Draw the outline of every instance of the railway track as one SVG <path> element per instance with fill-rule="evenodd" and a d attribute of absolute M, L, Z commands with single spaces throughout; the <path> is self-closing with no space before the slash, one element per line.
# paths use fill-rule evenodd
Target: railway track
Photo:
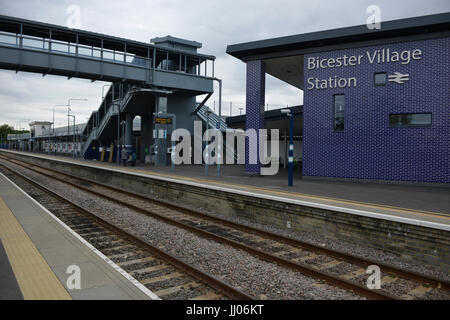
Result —
<path fill-rule="evenodd" d="M 72 229 L 120 267 L 162 299 L 182 299 L 207 300 L 240 299 L 249 300 L 254 298 L 238 289 L 231 286 L 215 277 L 204 272 L 182 261 L 158 248 L 147 243 L 132 235 L 119 226 L 113 225 L 54 192 L 37 182 L 2 164 L 0 165 L 7 170 L 2 170 L 5 175 Z"/>
<path fill-rule="evenodd" d="M 104 198 L 142 213 L 201 235 L 246 251 L 251 254 L 263 259 L 297 270 L 304 274 L 323 280 L 333 285 L 349 290 L 371 299 L 419 299 L 428 295 L 434 290 L 450 297 L 449 291 L 450 287 L 449 283 L 405 270 L 313 245 L 294 239 L 208 215 L 122 190 L 87 179 L 77 177 L 24 162 L 7 158 L 7 160 L 43 175 Z M 380 266 L 383 286 L 380 290 L 369 290 L 366 285 L 366 268 L 370 265 Z M 400 290 L 391 290 L 395 287 L 406 289 Z"/>

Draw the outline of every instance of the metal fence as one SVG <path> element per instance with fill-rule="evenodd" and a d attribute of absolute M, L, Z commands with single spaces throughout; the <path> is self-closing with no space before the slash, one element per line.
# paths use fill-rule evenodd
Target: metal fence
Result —
<path fill-rule="evenodd" d="M 234 116 L 245 115 L 246 111 L 246 102 L 222 101 L 221 115 L 226 117 L 230 116 Z M 279 109 L 292 107 L 292 106 L 281 104 L 271 104 L 267 103 L 264 107 L 265 112 L 266 111 Z M 219 113 L 219 101 L 213 101 L 212 105 L 207 103 L 210 108 L 217 114 Z"/>

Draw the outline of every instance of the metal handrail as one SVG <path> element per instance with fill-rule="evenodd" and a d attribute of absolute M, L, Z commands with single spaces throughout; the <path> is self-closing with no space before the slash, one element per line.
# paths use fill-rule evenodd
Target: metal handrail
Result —
<path fill-rule="evenodd" d="M 161 68 L 152 68 L 152 58 L 139 56 L 121 51 L 117 51 L 98 47 L 51 39 L 47 38 L 16 34 L 0 31 L 0 45 L 18 47 L 23 49 L 43 51 L 55 54 L 60 54 L 85 58 L 93 59 L 101 61 L 121 64 L 133 66 L 146 69 L 153 69 L 161 71 L 176 72 L 180 72 L 180 70 L 169 70 Z M 211 78 L 210 76 L 182 71 L 185 74 L 203 78 Z M 2 41 L 2 36 L 15 39 L 14 43 Z M 27 40 L 37 42 L 37 44 L 35 45 L 24 43 L 24 40 Z M 54 46 L 60 46 L 64 46 L 64 50 L 55 49 Z M 83 53 L 84 49 L 88 52 Z M 117 55 L 120 59 L 116 58 Z"/>

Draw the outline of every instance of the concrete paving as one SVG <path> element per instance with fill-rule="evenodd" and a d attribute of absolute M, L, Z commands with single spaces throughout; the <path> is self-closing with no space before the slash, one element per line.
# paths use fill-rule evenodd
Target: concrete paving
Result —
<path fill-rule="evenodd" d="M 19 222 L 18 226 L 24 230 L 26 234 L 24 241 L 37 250 L 38 254 L 43 258 L 40 263 L 45 268 L 49 267 L 54 276 L 53 281 L 60 282 L 72 299 L 148 299 L 150 298 L 117 271 L 69 232 L 42 208 L 25 195 L 4 177 L 0 174 L 0 195 L 7 207 L 1 210 L 13 212 L 13 217 Z M 17 290 L 17 283 L 14 279 L 13 275 L 17 276 L 17 272 L 14 268 L 14 263 L 12 268 L 13 274 L 8 267 L 9 263 L 18 249 L 13 247 L 9 247 L 10 254 L 5 254 L 1 245 L 0 250 L 0 277 L 2 283 L 0 293 L 0 299 L 19 299 L 23 298 Z M 70 275 L 66 272 L 69 265 L 76 265 L 80 267 L 81 273 L 81 289 L 68 289 L 67 280 Z M 30 286 L 34 285 L 29 278 L 38 278 L 40 274 L 35 274 L 31 271 L 30 277 L 18 282 L 22 293 L 24 290 L 23 286 Z M 16 259 L 21 259 L 19 252 Z M 35 269 L 34 265 L 31 270 Z"/>

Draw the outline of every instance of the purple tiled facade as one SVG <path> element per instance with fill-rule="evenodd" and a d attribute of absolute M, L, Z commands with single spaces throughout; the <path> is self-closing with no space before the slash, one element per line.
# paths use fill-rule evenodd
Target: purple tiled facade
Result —
<path fill-rule="evenodd" d="M 406 42 L 309 54 L 304 56 L 304 84 L 303 175 L 308 176 L 436 183 L 450 183 L 450 98 L 449 59 L 450 38 L 435 39 Z M 391 52 L 420 49 L 422 58 L 403 65 L 399 62 L 369 63 L 366 51 L 389 48 Z M 390 127 L 389 115 L 401 113 L 432 113 L 432 127 L 422 127 L 404 128 Z M 360 65 L 308 70 L 308 58 L 315 57 L 321 59 L 345 56 L 363 56 Z M 335 78 L 356 78 L 356 86 L 341 88 L 308 89 L 308 78 L 328 79 Z M 334 115 L 333 110 L 334 94 L 345 94 L 345 129 L 341 132 L 335 132 L 333 126 Z M 389 81 L 383 86 L 374 86 L 374 74 L 379 72 L 409 74 L 410 79 L 402 84 Z M 257 112 L 256 104 L 261 100 L 253 101 L 250 96 L 250 112 Z M 256 68 L 248 66 L 248 72 Z M 253 86 L 247 83 L 247 90 Z M 257 92 L 252 91 L 256 98 Z"/>
<path fill-rule="evenodd" d="M 255 129 L 258 136 L 259 133 L 259 129 L 264 129 L 264 115 L 265 93 L 265 68 L 264 63 L 260 60 L 256 60 L 247 62 L 247 68 L 246 101 L 246 129 Z M 257 151 L 258 160 L 256 164 L 249 164 L 249 139 L 246 137 L 246 172 L 250 174 L 260 174 L 261 165 L 259 159 L 259 148 Z"/>

